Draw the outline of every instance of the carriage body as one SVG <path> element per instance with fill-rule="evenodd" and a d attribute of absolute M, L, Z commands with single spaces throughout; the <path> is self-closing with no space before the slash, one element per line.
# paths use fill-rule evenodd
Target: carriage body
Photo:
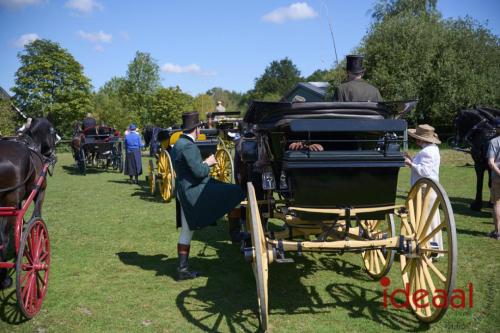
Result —
<path fill-rule="evenodd" d="M 262 143 L 254 146 L 260 150 L 253 154 L 262 158 L 256 163 L 263 171 L 263 189 L 276 192 L 286 199 L 286 204 L 290 206 L 316 208 L 363 208 L 395 205 L 395 200 L 399 169 L 404 166 L 404 157 L 401 149 L 405 138 L 406 121 L 398 119 L 390 119 L 390 114 L 375 103 L 312 103 L 259 103 L 250 110 L 247 118 L 256 135 L 255 139 Z M 324 151 L 290 150 L 289 146 L 294 142 L 301 142 L 306 146 L 313 144 L 320 144 Z M 365 213 L 364 218 L 377 218 L 384 212 Z"/>
<path fill-rule="evenodd" d="M 77 165 L 81 173 L 85 174 L 87 166 L 95 166 L 107 169 L 109 167 L 122 173 L 123 169 L 123 142 L 121 138 L 113 128 L 106 126 L 96 126 L 84 130 L 82 134 L 82 139 L 80 147 L 80 151 L 75 154 L 75 160 L 77 161 Z"/>
<path fill-rule="evenodd" d="M 397 187 L 400 168 L 405 166 L 404 148 L 407 141 L 407 123 L 400 116 L 407 113 L 417 103 L 327 102 L 288 103 L 254 102 L 245 116 L 246 130 L 242 137 L 240 153 L 247 179 L 253 180 L 247 183 L 246 230 L 251 236 L 251 246 L 244 247 L 245 257 L 253 263 L 257 286 L 261 325 L 266 330 L 268 318 L 268 295 L 267 291 L 268 265 L 274 262 L 282 263 L 294 260 L 285 258 L 285 252 L 332 252 L 338 254 L 352 252 L 361 254 L 367 274 L 377 280 L 389 273 L 396 253 L 400 254 L 402 281 L 409 284 L 411 290 L 426 289 L 431 296 L 437 286 L 451 292 L 455 284 L 456 256 L 456 234 L 452 208 L 444 189 L 434 180 L 423 178 L 413 185 L 404 204 L 396 202 Z M 412 309 L 420 320 L 428 322 L 439 320 L 447 309 L 434 309 L 428 304 L 424 307 L 420 301 L 418 305 L 411 303 Z M 441 266 L 434 265 L 430 257 L 435 254 L 447 256 Z M 434 245 L 433 238 L 443 233 L 444 247 Z M 399 217 L 401 228 L 398 235 L 395 229 L 394 217 Z M 282 225 L 277 227 L 274 220 L 281 220 Z M 442 222 L 434 225 L 435 218 Z"/>

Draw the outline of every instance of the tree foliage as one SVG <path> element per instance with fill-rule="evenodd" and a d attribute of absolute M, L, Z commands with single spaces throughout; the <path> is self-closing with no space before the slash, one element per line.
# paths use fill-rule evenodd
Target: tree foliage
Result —
<path fill-rule="evenodd" d="M 101 121 L 105 122 L 108 125 L 123 131 L 131 122 L 134 122 L 134 115 L 126 105 L 127 98 L 126 87 L 127 82 L 125 78 L 114 77 L 104 84 L 94 96 L 94 116 Z"/>
<path fill-rule="evenodd" d="M 2 99 L 0 99 L 0 136 L 11 136 L 15 134 L 15 129 L 18 122 L 18 118 L 16 113 L 12 109 L 10 101 Z"/>
<path fill-rule="evenodd" d="M 48 117 L 60 133 L 68 135 L 72 130 L 72 123 L 76 120 L 81 119 L 91 106 L 91 87 L 89 79 L 83 74 L 83 68 L 68 51 L 60 47 L 57 43 L 45 39 L 35 41 L 25 46 L 24 51 L 18 54 L 21 65 L 15 75 L 16 86 L 12 89 L 15 93 L 14 99 L 16 103 L 29 117 Z"/>
<path fill-rule="evenodd" d="M 380 1 L 375 7 L 387 3 L 391 4 L 383 11 L 376 12 L 375 20 L 360 49 L 365 56 L 366 78 L 374 83 L 380 90 L 385 100 L 397 100 L 415 98 L 419 99 L 417 110 L 411 117 L 414 122 L 428 122 L 440 126 L 451 127 L 456 109 L 478 105 L 498 105 L 500 98 L 500 83 L 497 79 L 500 73 L 500 40 L 485 27 L 471 19 L 443 20 L 435 8 L 435 1 L 413 0 L 394 0 L 392 1 Z"/>
<path fill-rule="evenodd" d="M 155 120 L 151 118 L 152 98 L 156 91 L 161 87 L 159 74 L 160 70 L 159 66 L 149 53 L 137 51 L 134 58 L 128 66 L 128 69 L 126 75 L 126 83 L 127 107 L 135 114 L 135 118 L 138 123 L 142 125 L 149 124 Z"/>
<path fill-rule="evenodd" d="M 178 86 L 174 88 L 158 88 L 152 98 L 152 105 L 150 115 L 152 122 L 150 123 L 162 127 L 166 127 L 181 123 L 182 121 L 181 116 L 183 112 L 191 111 L 192 103 L 192 97 L 188 94 L 184 93 Z"/>
<path fill-rule="evenodd" d="M 278 97 L 278 100 L 295 85 L 302 80 L 300 72 L 294 63 L 288 58 L 277 61 L 272 61 L 269 66 L 267 66 L 263 74 L 255 80 L 255 87 L 251 94 L 254 99 L 273 99 Z"/>
<path fill-rule="evenodd" d="M 207 95 L 211 96 L 215 104 L 218 101 L 222 101 L 224 106 L 226 107 L 226 111 L 244 111 L 240 104 L 241 100 L 242 100 L 243 94 L 238 92 L 226 90 L 222 88 L 218 87 L 214 87 L 206 92 Z"/>
<path fill-rule="evenodd" d="M 194 110 L 194 111 L 198 111 L 200 116 L 200 120 L 206 120 L 206 114 L 209 112 L 214 112 L 215 110 L 215 102 L 211 95 L 205 94 L 199 94 L 194 98 L 192 106 Z"/>

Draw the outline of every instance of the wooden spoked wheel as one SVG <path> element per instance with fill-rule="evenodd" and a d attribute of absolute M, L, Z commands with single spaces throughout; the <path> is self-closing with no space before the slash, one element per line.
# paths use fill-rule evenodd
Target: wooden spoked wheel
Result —
<path fill-rule="evenodd" d="M 377 280 L 388 274 L 393 263 L 395 251 L 386 249 L 375 249 L 361 252 L 364 265 L 367 272 L 373 279 Z M 387 214 L 386 219 L 384 220 L 366 220 L 361 222 L 365 230 L 368 232 L 367 239 L 381 239 L 390 238 L 395 235 L 395 227 L 393 214 Z"/>
<path fill-rule="evenodd" d="M 215 156 L 217 163 L 213 168 L 211 172 L 212 178 L 216 179 L 222 182 L 229 183 L 233 183 L 233 172 L 234 168 L 233 164 L 233 160 L 228 150 L 226 149 L 217 149 Z"/>
<path fill-rule="evenodd" d="M 150 189 L 150 193 L 153 195 L 155 195 L 156 191 L 156 176 L 155 172 L 154 163 L 152 159 L 150 159 L 148 163 L 148 184 Z"/>
<path fill-rule="evenodd" d="M 252 262 L 252 266 L 256 282 L 260 320 L 263 331 L 267 331 L 268 319 L 268 269 L 269 263 L 267 247 L 256 198 L 255 190 L 251 182 L 247 183 L 248 192 L 247 219 L 246 217 L 247 228 L 250 232 L 251 235 L 254 255 Z"/>
<path fill-rule="evenodd" d="M 41 309 L 42 303 L 47 291 L 48 281 L 50 266 L 50 244 L 47 227 L 42 219 L 35 217 L 27 224 L 23 233 L 16 262 L 16 292 L 18 305 L 22 313 L 28 318 L 34 317 Z"/>
<path fill-rule="evenodd" d="M 416 182 L 409 192 L 406 202 L 406 207 L 408 211 L 408 218 L 402 217 L 401 234 L 414 239 L 416 246 L 412 247 L 411 254 L 407 256 L 401 255 L 400 259 L 403 283 L 405 287 L 409 289 L 410 296 L 417 290 L 421 291 L 416 295 L 427 297 L 410 297 L 410 305 L 419 320 L 430 323 L 439 320 L 445 313 L 450 302 L 456 279 L 457 257 L 457 243 L 454 216 L 448 196 L 439 183 L 427 178 L 422 178 Z"/>
<path fill-rule="evenodd" d="M 174 180 L 174 174 L 173 165 L 170 157 L 167 151 L 162 149 L 159 155 L 158 162 L 158 174 L 160 186 L 160 192 L 162 197 L 165 202 L 170 202 L 173 196 L 175 183 Z"/>

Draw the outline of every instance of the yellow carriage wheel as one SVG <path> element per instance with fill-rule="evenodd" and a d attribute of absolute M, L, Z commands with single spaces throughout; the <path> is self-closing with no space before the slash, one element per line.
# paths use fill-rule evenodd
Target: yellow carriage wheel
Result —
<path fill-rule="evenodd" d="M 148 184 L 150 188 L 150 193 L 153 195 L 155 195 L 156 191 L 156 176 L 155 171 L 154 164 L 152 159 L 150 159 L 148 165 Z"/>
<path fill-rule="evenodd" d="M 393 263 L 394 259 L 394 250 L 380 249 L 374 249 L 361 252 L 364 265 L 367 272 L 373 279 L 377 280 L 388 274 Z M 366 239 L 384 239 L 393 237 L 395 233 L 394 215 L 388 213 L 385 220 L 367 220 L 361 221 L 361 223 L 368 234 Z"/>
<path fill-rule="evenodd" d="M 427 178 L 422 178 L 411 188 L 406 201 L 406 207 L 408 211 L 408 217 L 402 216 L 401 234 L 412 238 L 415 242 L 410 255 L 401 255 L 400 260 L 403 283 L 405 288 L 408 286 L 410 296 L 419 290 L 416 295 L 423 297 L 410 297 L 409 302 L 411 307 L 419 320 L 430 323 L 439 320 L 445 313 L 450 303 L 456 280 L 457 256 L 457 244 L 455 224 L 452 208 L 448 196 L 439 183 Z"/>
<path fill-rule="evenodd" d="M 233 183 L 234 179 L 233 178 L 233 172 L 234 168 L 233 164 L 233 160 L 228 150 L 226 149 L 218 149 L 216 152 L 215 157 L 218 163 L 212 168 L 211 173 L 211 177 L 225 183 Z"/>
<path fill-rule="evenodd" d="M 175 174 L 173 169 L 173 165 L 170 157 L 167 151 L 162 149 L 157 160 L 158 174 L 159 185 L 160 193 L 162 197 L 165 202 L 170 202 L 174 194 L 175 182 Z"/>
<path fill-rule="evenodd" d="M 249 182 L 247 185 L 248 192 L 247 196 L 248 202 L 246 212 L 247 210 L 246 224 L 251 236 L 253 248 L 253 254 L 252 267 L 256 281 L 258 301 L 260 320 L 262 330 L 266 332 L 268 324 L 268 279 L 269 253 L 260 217 L 259 209 L 257 203 L 254 186 Z"/>

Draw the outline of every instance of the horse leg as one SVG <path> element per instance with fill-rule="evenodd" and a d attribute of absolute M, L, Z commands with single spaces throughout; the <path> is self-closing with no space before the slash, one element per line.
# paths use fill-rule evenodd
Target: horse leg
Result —
<path fill-rule="evenodd" d="M 475 165 L 475 169 L 477 181 L 476 186 L 476 195 L 475 200 L 471 203 L 470 208 L 472 210 L 477 211 L 481 211 L 482 205 L 482 194 L 483 186 L 484 174 L 485 170 L 482 166 L 477 163 Z"/>
<path fill-rule="evenodd" d="M 42 207 L 45 195 L 45 184 L 43 184 L 42 187 L 37 195 L 35 199 L 35 207 L 32 216 L 35 217 L 41 217 L 42 211 Z"/>

